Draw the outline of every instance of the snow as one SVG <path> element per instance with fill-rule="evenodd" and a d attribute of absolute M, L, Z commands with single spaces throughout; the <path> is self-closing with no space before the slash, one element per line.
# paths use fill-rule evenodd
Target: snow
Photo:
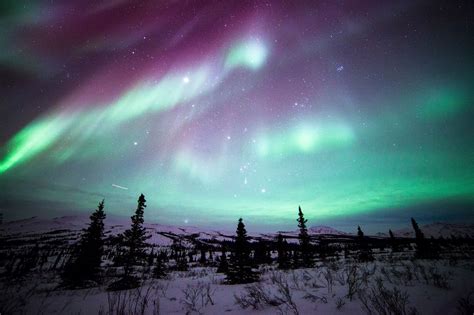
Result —
<path fill-rule="evenodd" d="M 101 287 L 78 290 L 64 290 L 59 287 L 60 280 L 58 272 L 50 269 L 61 249 L 58 244 L 43 270 L 34 269 L 25 277 L 13 281 L 6 277 L 0 278 L 2 293 L 0 299 L 14 310 L 22 309 L 27 314 L 35 313 L 54 314 L 109 314 L 111 307 L 121 305 L 118 299 L 130 304 L 147 301 L 144 314 L 175 314 L 295 314 L 292 305 L 296 307 L 299 314 L 366 314 L 362 301 L 365 295 L 369 299 L 374 296 L 378 278 L 382 279 L 383 286 L 391 291 L 395 287 L 408 295 L 407 310 L 413 306 L 422 314 L 455 314 L 459 299 L 467 297 L 468 293 L 474 290 L 474 264 L 472 247 L 455 248 L 438 260 L 414 260 L 412 251 L 397 253 L 389 249 L 374 250 L 375 262 L 362 263 L 354 260 L 350 252 L 347 256 L 341 251 L 337 256 L 318 261 L 314 268 L 284 271 L 278 270 L 276 264 L 260 266 L 261 279 L 258 283 L 246 285 L 228 285 L 224 283 L 225 276 L 216 272 L 216 266 L 203 267 L 195 264 L 186 272 L 170 272 L 167 278 L 162 280 L 152 279 L 150 267 L 142 267 L 143 285 L 137 290 L 121 291 L 117 293 L 106 292 L 106 287 L 114 278 L 114 272 L 110 273 Z M 46 242 L 58 242 L 63 239 L 73 243 L 88 222 L 88 217 L 68 216 L 46 220 L 34 217 L 29 219 L 5 223 L 0 226 L 0 233 L 12 244 L 32 245 L 34 240 L 40 239 Z M 181 227 L 157 224 L 144 224 L 151 236 L 148 243 L 163 247 L 171 246 L 174 239 L 178 239 L 189 248 L 194 245 L 189 240 L 207 242 L 218 242 L 232 239 L 233 233 L 228 231 L 206 230 L 190 226 Z M 421 227 L 426 236 L 442 237 L 472 235 L 473 225 L 434 223 Z M 271 305 L 262 301 L 245 309 L 236 302 L 236 296 L 248 299 L 248 290 L 260 290 L 269 301 L 280 301 Z M 123 232 L 130 224 L 127 219 L 107 218 L 106 223 L 107 235 L 116 235 Z M 308 229 L 311 235 L 326 235 L 341 236 L 334 239 L 342 239 L 349 234 L 325 226 L 315 226 Z M 351 300 L 349 293 L 351 270 L 355 270 L 354 278 L 359 288 Z M 251 235 L 255 239 L 274 239 L 277 233 L 255 234 Z M 297 230 L 280 232 L 296 243 Z M 408 229 L 394 232 L 397 236 L 410 237 L 412 232 Z M 289 295 L 285 297 L 282 290 L 286 287 Z M 111 265 L 111 261 L 105 261 L 104 266 Z M 15 245 L 18 251 L 21 246 Z"/>

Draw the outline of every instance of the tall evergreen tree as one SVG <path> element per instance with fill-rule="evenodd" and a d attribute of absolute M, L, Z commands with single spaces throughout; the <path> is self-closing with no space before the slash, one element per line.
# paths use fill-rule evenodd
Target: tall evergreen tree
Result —
<path fill-rule="evenodd" d="M 373 257 L 372 252 L 368 245 L 366 238 L 360 226 L 358 226 L 357 231 L 357 238 L 359 245 L 359 260 L 364 262 L 373 260 Z"/>
<path fill-rule="evenodd" d="M 96 281 L 99 277 L 101 261 L 104 250 L 104 221 L 106 217 L 104 210 L 104 199 L 99 204 L 97 209 L 94 211 L 90 217 L 90 223 L 87 229 L 84 230 L 78 245 L 71 258 L 65 267 L 63 275 L 63 280 L 66 285 L 75 286 L 81 286 L 87 281 Z"/>
<path fill-rule="evenodd" d="M 413 228 L 415 232 L 415 239 L 417 248 L 416 251 L 416 257 L 421 258 L 438 258 L 439 254 L 438 252 L 438 248 L 432 244 L 430 244 L 430 241 L 426 239 L 423 233 L 414 218 L 411 218 L 411 221 Z"/>
<path fill-rule="evenodd" d="M 125 276 L 129 276 L 132 270 L 133 265 L 140 264 L 146 259 L 146 254 L 145 250 L 146 246 L 146 241 L 150 236 L 147 235 L 146 230 L 143 226 L 144 220 L 144 209 L 146 206 L 146 201 L 145 197 L 142 193 L 138 199 L 138 204 L 135 213 L 131 218 L 131 228 L 125 231 L 123 235 L 123 244 L 127 248 L 124 256 L 125 270 Z"/>
<path fill-rule="evenodd" d="M 307 221 L 305 218 L 300 206 L 299 205 L 298 214 L 298 219 L 297 219 L 299 231 L 298 239 L 299 239 L 301 258 L 301 265 L 304 267 L 309 267 L 312 265 L 312 261 L 310 244 L 310 240 L 308 232 L 306 225 Z"/>
<path fill-rule="evenodd" d="M 287 250 L 288 245 L 286 241 L 283 237 L 281 233 L 280 232 L 277 236 L 277 248 L 278 256 L 277 260 L 279 269 L 289 269 L 290 266 L 288 256 L 288 248 Z"/>
<path fill-rule="evenodd" d="M 236 238 L 234 244 L 234 252 L 232 253 L 228 270 L 226 274 L 226 278 L 227 282 L 232 284 L 245 283 L 249 283 L 257 281 L 259 277 L 257 272 L 252 270 L 252 264 L 250 258 L 250 254 L 248 238 L 244 223 L 243 222 L 241 217 L 238 222 L 236 233 Z"/>
<path fill-rule="evenodd" d="M 418 242 L 418 240 L 422 240 L 424 239 L 424 235 L 420 228 L 419 228 L 418 224 L 413 217 L 412 219 L 411 217 L 411 222 L 414 230 L 415 232 L 415 237 Z"/>
<path fill-rule="evenodd" d="M 395 237 L 394 234 L 391 229 L 389 229 L 390 243 L 391 243 L 392 251 L 393 252 L 398 250 L 397 242 Z"/>

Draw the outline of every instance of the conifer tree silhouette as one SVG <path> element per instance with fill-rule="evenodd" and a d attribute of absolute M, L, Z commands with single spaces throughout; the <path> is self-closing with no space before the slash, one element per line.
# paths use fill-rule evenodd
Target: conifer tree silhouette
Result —
<path fill-rule="evenodd" d="M 298 219 L 297 219 L 299 231 L 298 239 L 299 239 L 301 258 L 301 266 L 305 267 L 309 267 L 312 265 L 312 261 L 310 244 L 310 240 L 308 232 L 306 225 L 307 221 L 305 218 L 300 206 L 299 205 L 298 212 Z M 300 265 L 297 261 L 295 265 Z"/>
<path fill-rule="evenodd" d="M 166 277 L 167 271 L 167 267 L 165 263 L 166 253 L 162 252 L 160 252 L 157 256 L 156 260 L 155 267 L 153 270 L 153 278 L 160 279 L 162 279 Z"/>
<path fill-rule="evenodd" d="M 368 261 L 372 261 L 374 259 L 372 253 L 372 252 L 368 245 L 367 240 L 360 226 L 358 226 L 357 231 L 357 240 L 359 244 L 359 260 L 364 262 Z"/>
<path fill-rule="evenodd" d="M 131 218 L 132 223 L 130 229 L 126 230 L 123 235 L 123 243 L 126 247 L 126 251 L 124 256 L 125 270 L 125 276 L 129 276 L 132 271 L 133 266 L 137 264 L 141 264 L 146 258 L 146 254 L 145 250 L 146 246 L 146 241 L 150 236 L 146 234 L 146 230 L 143 226 L 144 220 L 144 209 L 146 206 L 146 201 L 145 197 L 142 193 L 138 199 L 138 203 L 137 208 L 135 214 Z"/>
<path fill-rule="evenodd" d="M 244 223 L 243 222 L 241 217 L 238 222 L 236 233 L 236 238 L 234 244 L 234 252 L 232 253 L 228 270 L 226 274 L 226 279 L 228 283 L 232 284 L 245 283 L 249 283 L 257 281 L 259 277 L 257 272 L 253 271 L 251 262 L 250 258 L 250 254 L 248 238 Z"/>
<path fill-rule="evenodd" d="M 415 239 L 417 248 L 416 251 L 416 257 L 419 258 L 438 258 L 439 255 L 437 247 L 432 245 L 429 240 L 425 239 L 424 233 L 422 232 L 414 218 L 411 218 L 411 222 L 414 230 L 415 232 Z"/>
<path fill-rule="evenodd" d="M 104 210 L 104 199 L 99 204 L 97 209 L 90 215 L 90 223 L 87 229 L 84 229 L 80 240 L 71 258 L 66 265 L 62 276 L 64 284 L 70 286 L 80 286 L 84 284 L 88 281 L 97 281 L 99 278 L 101 261 L 104 250 L 104 221 L 106 217 Z"/>
<path fill-rule="evenodd" d="M 396 251 L 398 250 L 397 241 L 394 235 L 394 234 L 391 229 L 389 229 L 390 243 L 391 243 L 392 251 Z"/>
<path fill-rule="evenodd" d="M 413 217 L 412 219 L 411 217 L 411 222 L 414 230 L 415 232 L 415 236 L 416 240 L 422 240 L 424 239 L 424 235 L 420 228 L 419 228 L 418 224 Z"/>
<path fill-rule="evenodd" d="M 290 266 L 288 258 L 288 254 L 287 247 L 288 245 L 286 241 L 283 237 L 281 233 L 280 232 L 277 236 L 277 248 L 278 256 L 277 261 L 279 270 L 280 269 L 289 269 Z"/>
<path fill-rule="evenodd" d="M 219 273 L 227 273 L 228 271 L 228 263 L 227 259 L 226 250 L 224 246 L 222 246 L 222 252 L 220 258 L 219 265 L 217 271 Z"/>

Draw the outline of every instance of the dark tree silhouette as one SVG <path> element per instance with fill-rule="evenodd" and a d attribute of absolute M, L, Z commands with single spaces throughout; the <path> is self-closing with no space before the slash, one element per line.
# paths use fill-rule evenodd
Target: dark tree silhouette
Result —
<path fill-rule="evenodd" d="M 217 271 L 219 273 L 227 273 L 228 271 L 228 263 L 227 258 L 226 251 L 224 246 L 222 246 L 222 252 L 220 258 L 219 265 Z"/>
<path fill-rule="evenodd" d="M 146 258 L 146 254 L 145 250 L 146 246 L 146 241 L 150 236 L 147 235 L 146 230 L 143 226 L 144 220 L 144 209 L 146 206 L 146 201 L 145 197 L 142 193 L 138 199 L 138 203 L 137 208 L 135 214 L 131 218 L 132 223 L 131 228 L 125 231 L 123 235 L 123 244 L 126 248 L 124 258 L 125 266 L 125 276 L 129 276 L 132 271 L 133 266 L 137 264 L 141 264 Z"/>
<path fill-rule="evenodd" d="M 140 280 L 132 275 L 134 266 L 146 263 L 147 257 L 145 249 L 147 245 L 146 241 L 150 236 L 147 235 L 146 230 L 143 226 L 144 220 L 144 209 L 146 206 L 146 201 L 145 197 L 142 193 L 138 199 L 138 204 L 135 213 L 131 218 L 131 227 L 123 233 L 122 240 L 120 245 L 124 248 L 123 258 L 124 268 L 124 274 L 121 279 L 109 285 L 108 290 L 113 291 L 135 288 L 140 285 Z"/>
<path fill-rule="evenodd" d="M 257 264 L 267 264 L 271 262 L 271 257 L 269 249 L 267 245 L 264 241 L 260 240 L 256 245 L 255 247 L 254 256 L 254 262 Z"/>
<path fill-rule="evenodd" d="M 72 256 L 66 265 L 63 275 L 63 281 L 66 286 L 81 286 L 85 284 L 89 281 L 97 281 L 99 278 L 101 261 L 104 250 L 104 221 L 106 217 L 104 210 L 104 199 L 99 204 L 97 209 L 94 211 L 90 217 L 90 223 L 87 229 L 84 230 L 80 240 Z"/>
<path fill-rule="evenodd" d="M 359 246 L 359 260 L 364 262 L 368 261 L 372 261 L 374 259 L 372 253 L 372 252 L 368 245 L 367 240 L 360 226 L 358 226 L 357 231 L 357 238 Z"/>
<path fill-rule="evenodd" d="M 394 234 L 390 228 L 389 231 L 390 240 L 392 251 L 398 251 L 397 241 L 394 235 Z"/>
<path fill-rule="evenodd" d="M 414 218 L 411 218 L 411 222 L 414 230 L 415 232 L 415 237 L 417 241 L 419 240 L 423 240 L 425 238 L 423 233 L 419 227 L 417 222 L 416 222 Z"/>
<path fill-rule="evenodd" d="M 160 252 L 157 256 L 156 260 L 155 267 L 153 270 L 153 278 L 160 279 L 162 279 L 166 277 L 167 273 L 167 267 L 165 263 L 166 255 L 166 253 L 164 252 Z"/>
<path fill-rule="evenodd" d="M 186 253 L 187 252 L 183 249 L 178 255 L 176 259 L 176 270 L 179 271 L 187 271 L 189 268 L 188 261 Z"/>
<path fill-rule="evenodd" d="M 288 245 L 286 241 L 283 237 L 281 233 L 280 232 L 277 236 L 277 248 L 278 256 L 277 261 L 279 270 L 280 269 L 289 269 L 290 265 L 288 257 L 288 251 L 287 249 Z"/>
<path fill-rule="evenodd" d="M 301 265 L 297 262 L 295 263 L 297 266 L 300 265 L 304 267 L 309 267 L 312 265 L 312 261 L 310 244 L 310 240 L 308 232 L 306 225 L 307 221 L 305 218 L 300 206 L 299 205 L 298 214 L 298 219 L 297 219 L 299 231 L 298 239 L 299 239 L 301 259 Z"/>
<path fill-rule="evenodd" d="M 203 265 L 205 265 L 207 260 L 206 257 L 206 253 L 207 251 L 205 247 L 201 245 L 200 248 L 200 254 L 199 263 Z"/>
<path fill-rule="evenodd" d="M 237 235 L 234 244 L 234 252 L 232 253 L 228 270 L 226 274 L 226 279 L 228 283 L 233 284 L 245 283 L 249 283 L 257 281 L 259 277 L 258 273 L 252 270 L 252 266 L 250 258 L 250 254 L 249 245 L 247 234 L 244 224 L 241 217 L 238 222 L 236 233 Z"/>
<path fill-rule="evenodd" d="M 415 256 L 418 258 L 438 258 L 439 254 L 437 246 L 434 245 L 429 242 L 431 241 L 426 239 L 423 232 L 422 232 L 414 218 L 411 218 L 411 222 L 415 233 L 416 248 L 416 252 Z"/>

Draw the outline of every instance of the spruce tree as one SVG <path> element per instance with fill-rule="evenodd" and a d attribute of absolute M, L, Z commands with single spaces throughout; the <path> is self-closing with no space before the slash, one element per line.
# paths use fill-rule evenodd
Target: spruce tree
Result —
<path fill-rule="evenodd" d="M 222 252 L 220 258 L 219 265 L 217 271 L 217 273 L 227 273 L 228 271 L 228 263 L 227 259 L 226 250 L 224 246 L 222 246 Z"/>
<path fill-rule="evenodd" d="M 277 237 L 277 248 L 278 256 L 277 260 L 279 269 L 289 269 L 290 265 L 289 263 L 288 256 L 287 247 L 288 245 L 286 241 L 283 237 L 281 233 L 279 233 Z"/>
<path fill-rule="evenodd" d="M 254 252 L 254 259 L 253 259 L 255 264 L 267 264 L 271 262 L 271 258 L 269 250 L 267 245 L 263 240 L 259 240 L 256 244 Z"/>
<path fill-rule="evenodd" d="M 357 238 L 359 245 L 359 260 L 363 262 L 372 261 L 373 257 L 372 252 L 368 245 L 367 241 L 363 232 L 360 227 L 361 226 L 358 226 L 357 231 Z"/>
<path fill-rule="evenodd" d="M 419 228 L 418 224 L 413 217 L 412 219 L 411 217 L 411 221 L 413 228 L 415 232 L 415 237 L 417 241 L 423 240 L 424 239 L 424 235 L 420 228 Z"/>
<path fill-rule="evenodd" d="M 226 279 L 229 284 L 249 283 L 254 282 L 258 280 L 258 274 L 252 270 L 250 255 L 249 244 L 246 229 L 241 217 L 238 222 L 236 233 L 236 238 L 234 244 L 234 252 L 232 253 L 228 270 L 226 274 L 227 275 Z"/>
<path fill-rule="evenodd" d="M 167 267 L 165 263 L 166 253 L 164 252 L 160 252 L 157 256 L 157 257 L 154 270 L 153 271 L 153 277 L 157 279 L 162 279 L 166 277 L 167 271 Z"/>
<path fill-rule="evenodd" d="M 398 250 L 397 246 L 397 242 L 395 238 L 394 234 L 391 229 L 389 229 L 390 243 L 391 243 L 392 251 L 393 252 Z"/>
<path fill-rule="evenodd" d="M 299 239 L 301 257 L 302 261 L 302 267 L 309 267 L 312 265 L 311 252 L 310 244 L 310 240 L 308 232 L 306 225 L 307 221 L 305 218 L 300 206 L 299 205 L 298 214 L 298 219 L 297 219 L 299 231 L 298 239 Z"/>
<path fill-rule="evenodd" d="M 143 227 L 144 219 L 144 209 L 146 206 L 146 201 L 145 197 L 142 193 L 138 199 L 138 203 L 137 208 L 135 214 L 131 218 L 131 228 L 125 231 L 123 235 L 123 244 L 127 248 L 124 256 L 125 270 L 125 276 L 129 276 L 132 271 L 133 266 L 137 264 L 141 264 L 146 258 L 146 254 L 145 249 L 147 245 L 146 241 L 150 236 L 147 235 L 145 227 Z"/>
<path fill-rule="evenodd" d="M 419 258 L 438 258 L 439 255 L 438 250 L 435 246 L 431 246 L 429 240 L 425 239 L 425 237 L 414 218 L 411 218 L 411 222 L 414 230 L 415 232 L 415 239 L 417 248 L 416 251 L 416 257 Z"/>
<path fill-rule="evenodd" d="M 71 286 L 80 286 L 84 284 L 88 281 L 96 281 L 99 277 L 101 261 L 104 250 L 104 221 L 106 217 L 104 210 L 104 199 L 99 204 L 97 209 L 94 211 L 90 217 L 90 223 L 87 229 L 84 230 L 80 240 L 71 258 L 66 265 L 63 275 L 64 284 Z"/>

